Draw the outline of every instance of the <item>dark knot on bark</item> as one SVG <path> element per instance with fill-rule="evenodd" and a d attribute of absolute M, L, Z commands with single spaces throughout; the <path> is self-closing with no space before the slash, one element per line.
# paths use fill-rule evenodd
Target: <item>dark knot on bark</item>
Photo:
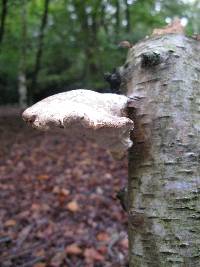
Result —
<path fill-rule="evenodd" d="M 142 56 L 141 65 L 144 68 L 148 68 L 154 66 L 155 66 L 161 63 L 161 57 L 159 53 L 153 52 L 146 52 L 148 53 L 144 53 L 140 56 Z"/>

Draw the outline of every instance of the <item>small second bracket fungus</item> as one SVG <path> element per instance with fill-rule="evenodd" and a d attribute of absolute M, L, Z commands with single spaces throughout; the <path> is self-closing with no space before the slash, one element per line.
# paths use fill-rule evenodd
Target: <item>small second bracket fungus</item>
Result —
<path fill-rule="evenodd" d="M 133 128 L 134 122 L 127 117 L 126 110 L 129 99 L 126 96 L 108 93 L 98 93 L 90 90 L 80 89 L 70 91 L 53 95 L 42 100 L 25 110 L 22 115 L 24 120 L 35 128 L 46 131 L 58 129 L 65 130 L 66 134 L 77 138 L 84 137 L 94 141 L 99 145 L 110 150 L 112 152 L 117 155 L 121 155 L 125 153 L 128 148 L 131 147 L 132 143 L 130 139 L 130 132 Z"/>

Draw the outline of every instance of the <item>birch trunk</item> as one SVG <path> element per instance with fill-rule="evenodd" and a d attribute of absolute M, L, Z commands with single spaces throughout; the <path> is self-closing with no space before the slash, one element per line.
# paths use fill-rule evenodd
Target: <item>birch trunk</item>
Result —
<path fill-rule="evenodd" d="M 43 14 L 41 19 L 41 23 L 39 31 L 38 41 L 38 45 L 37 49 L 36 54 L 35 64 L 32 76 L 32 79 L 29 92 L 29 102 L 33 102 L 34 92 L 35 92 L 38 78 L 38 76 L 41 66 L 41 62 L 43 53 L 44 43 L 45 31 L 48 21 L 48 17 L 50 0 L 44 0 L 44 9 Z"/>
<path fill-rule="evenodd" d="M 27 90 L 26 81 L 26 77 L 24 72 L 20 71 L 18 77 L 18 85 L 19 101 L 19 107 L 22 108 L 26 108 L 27 106 Z"/>
<path fill-rule="evenodd" d="M 195 267 L 200 266 L 200 42 L 181 35 L 170 34 L 150 38 L 139 43 L 130 49 L 126 63 L 121 69 L 123 84 L 128 96 L 134 97 L 133 103 L 129 108 L 129 115 L 135 122 L 135 129 L 132 136 L 134 144 L 129 153 L 128 213 L 129 219 L 129 267 Z"/>
<path fill-rule="evenodd" d="M 21 23 L 22 27 L 21 36 L 21 55 L 19 65 L 18 84 L 19 104 L 20 108 L 26 108 L 27 106 L 27 86 L 26 71 L 26 67 L 27 41 L 27 14 L 26 1 L 24 0 L 22 1 L 21 16 Z"/>

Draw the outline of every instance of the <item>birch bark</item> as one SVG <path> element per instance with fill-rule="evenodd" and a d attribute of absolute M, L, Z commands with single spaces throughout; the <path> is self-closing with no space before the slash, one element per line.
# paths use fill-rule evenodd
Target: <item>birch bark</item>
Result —
<path fill-rule="evenodd" d="M 153 37 L 139 43 L 129 50 L 127 59 L 120 71 L 122 76 L 122 87 L 130 97 L 135 98 L 129 108 L 129 117 L 135 121 L 135 129 L 132 137 L 134 144 L 129 152 L 128 210 L 129 222 L 129 267 L 193 267 L 200 266 L 200 43 L 183 35 L 173 34 Z"/>

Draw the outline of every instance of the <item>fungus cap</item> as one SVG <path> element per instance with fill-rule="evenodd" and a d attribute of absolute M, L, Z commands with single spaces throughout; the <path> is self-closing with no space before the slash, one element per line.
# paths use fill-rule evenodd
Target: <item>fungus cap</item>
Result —
<path fill-rule="evenodd" d="M 35 128 L 46 131 L 49 130 L 53 130 L 57 129 L 64 130 L 67 134 L 76 138 L 84 137 L 94 141 L 101 146 L 108 149 L 117 154 L 123 154 L 132 144 L 130 137 L 130 132 L 133 128 L 133 121 L 126 117 L 126 111 L 128 100 L 126 96 L 108 93 L 100 93 L 89 90 L 82 89 L 78 89 L 53 95 L 42 100 L 25 110 L 22 115 L 24 120 Z"/>

